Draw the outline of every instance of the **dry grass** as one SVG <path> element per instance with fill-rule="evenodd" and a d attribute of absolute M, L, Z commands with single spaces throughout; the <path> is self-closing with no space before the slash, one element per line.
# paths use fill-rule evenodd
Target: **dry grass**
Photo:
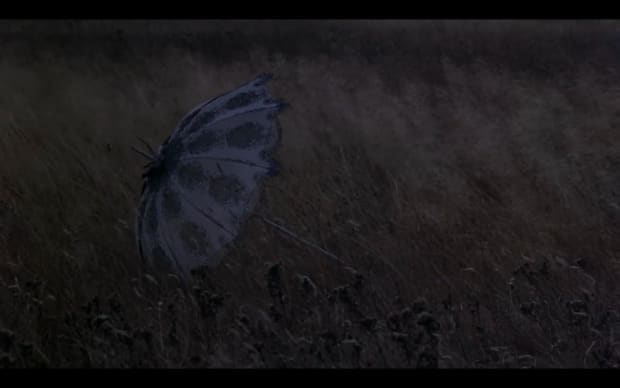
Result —
<path fill-rule="evenodd" d="M 314 21 L 298 22 L 99 22 L 4 22 L 0 29 L 3 54 L 0 63 L 0 305 L 0 366 L 170 367 L 617 367 L 619 363 L 620 149 L 616 143 L 620 128 L 620 25 L 615 22 L 524 21 L 412 22 Z M 173 276 L 146 273 L 138 264 L 132 230 L 143 161 L 129 150 L 139 136 L 159 144 L 188 109 L 253 77 L 263 70 L 277 74 L 271 91 L 292 104 L 281 119 L 285 138 L 278 156 L 285 171 L 267 187 L 263 209 L 334 252 L 355 269 L 343 269 L 257 222 L 248 224 L 241 240 L 220 267 L 196 274 L 196 285 L 185 291 Z"/>

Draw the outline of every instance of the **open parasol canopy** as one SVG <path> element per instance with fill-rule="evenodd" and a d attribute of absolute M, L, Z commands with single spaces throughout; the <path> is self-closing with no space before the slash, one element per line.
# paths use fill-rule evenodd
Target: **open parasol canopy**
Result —
<path fill-rule="evenodd" d="M 144 180 L 136 223 L 136 235 L 139 253 L 142 259 L 157 269 L 188 276 L 191 269 L 202 266 L 214 266 L 220 261 L 226 246 L 236 238 L 244 221 L 250 216 L 260 197 L 263 180 L 277 172 L 277 165 L 271 155 L 280 142 L 280 128 L 277 117 L 286 104 L 271 97 L 264 86 L 273 76 L 264 74 L 232 91 L 203 103 L 188 113 L 156 152 L 150 148 L 149 162 L 143 175 Z"/>

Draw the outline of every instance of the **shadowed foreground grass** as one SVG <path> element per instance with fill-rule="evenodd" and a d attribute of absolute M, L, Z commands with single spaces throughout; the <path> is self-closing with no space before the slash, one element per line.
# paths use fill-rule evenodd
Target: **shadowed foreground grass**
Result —
<path fill-rule="evenodd" d="M 0 363 L 7 367 L 617 367 L 620 361 L 619 259 L 620 205 L 620 117 L 619 26 L 613 22 L 442 22 L 286 21 L 276 22 L 100 22 L 3 22 L 0 39 L 4 47 L 0 65 Z M 130 150 L 140 136 L 158 145 L 191 107 L 253 78 L 263 70 L 276 73 L 271 92 L 292 105 L 282 116 L 283 143 L 278 155 L 284 171 L 267 186 L 261 210 L 337 254 L 351 268 L 343 268 L 258 222 L 248 222 L 240 239 L 219 268 L 196 272 L 195 283 L 186 290 L 174 275 L 150 273 L 139 264 L 132 230 L 144 161 Z"/>

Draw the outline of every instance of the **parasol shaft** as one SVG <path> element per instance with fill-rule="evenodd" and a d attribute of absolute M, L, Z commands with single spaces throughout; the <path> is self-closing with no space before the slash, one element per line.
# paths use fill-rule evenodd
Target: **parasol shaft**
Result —
<path fill-rule="evenodd" d="M 346 265 L 342 260 L 332 253 L 322 248 L 316 244 L 300 237 L 285 227 L 278 223 L 267 218 L 262 215 L 254 213 L 254 215 L 260 218 L 264 222 L 280 231 L 286 235 L 305 245 L 314 249 L 320 252 L 341 264 Z"/>

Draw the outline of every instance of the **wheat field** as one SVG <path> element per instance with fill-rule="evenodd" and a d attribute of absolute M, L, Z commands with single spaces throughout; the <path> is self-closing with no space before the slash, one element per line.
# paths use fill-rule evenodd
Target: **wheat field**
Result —
<path fill-rule="evenodd" d="M 0 268 L 0 365 L 4 367 L 64 367 L 181 368 L 198 367 L 419 368 L 618 367 L 620 363 L 620 149 L 620 24 L 612 21 L 362 21 L 249 21 L 188 20 L 184 21 L 5 21 L 0 22 Z M 265 188 L 260 210 L 340 257 L 348 266 L 341 266 L 259 222 L 250 220 L 220 266 L 195 272 L 192 285 L 185 288 L 173 274 L 154 273 L 139 263 L 133 231 L 144 160 L 130 149 L 141 137 L 158 146 L 188 110 L 204 101 L 232 89 L 265 71 L 275 73 L 270 92 L 291 103 L 280 119 L 284 135 L 277 157 L 283 169 Z"/>

